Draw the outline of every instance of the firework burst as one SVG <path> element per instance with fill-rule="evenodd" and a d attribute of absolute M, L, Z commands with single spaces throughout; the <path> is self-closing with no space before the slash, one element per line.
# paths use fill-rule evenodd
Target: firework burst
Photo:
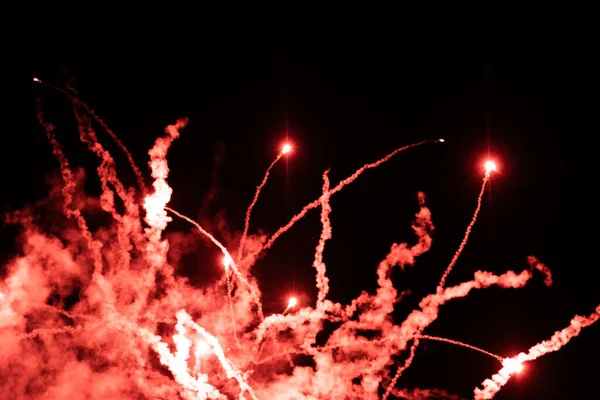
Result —
<path fill-rule="evenodd" d="M 575 316 L 567 327 L 525 352 L 511 357 L 503 357 L 463 342 L 423 334 L 437 318 L 443 305 L 479 289 L 494 287 L 517 289 L 526 285 L 539 270 L 548 286 L 553 283 L 549 268 L 532 256 L 520 272 L 508 271 L 500 275 L 478 270 L 469 281 L 446 287 L 446 279 L 467 243 L 482 204 L 483 192 L 497 165 L 488 161 L 474 215 L 435 292 L 424 297 L 404 321 L 395 324 L 391 315 L 400 296 L 391 279 L 392 269 L 413 266 L 417 258 L 431 249 L 433 225 L 424 193 L 419 193 L 412 228 L 416 237 L 408 243 L 394 243 L 376 268 L 377 289 L 372 293 L 364 292 L 346 305 L 328 299 L 329 281 L 323 250 L 334 232 L 330 219 L 330 198 L 367 171 L 385 163 L 402 151 L 428 144 L 441 143 L 444 139 L 428 140 L 398 148 L 381 159 L 365 165 L 333 186 L 325 170 L 321 195 L 269 237 L 249 232 L 251 212 L 274 166 L 293 149 L 286 143 L 268 168 L 247 211 L 242 232 L 228 243 L 222 243 L 205 227 L 168 206 L 173 190 L 169 185 L 168 151 L 186 127 L 186 118 L 169 125 L 148 152 L 152 189 L 145 188 L 142 175 L 126 148 L 90 108 L 70 92 L 34 79 L 34 83 L 60 91 L 71 99 L 80 139 L 100 161 L 97 171 L 101 186 L 100 198 L 89 197 L 82 191 L 82 173 L 72 167 L 38 101 L 38 115 L 59 164 L 62 181 L 59 190 L 52 190 L 48 200 L 5 215 L 5 221 L 20 226 L 22 247 L 19 255 L 10 260 L 0 286 L 0 389 L 12 398 L 131 399 L 342 399 L 417 398 L 457 398 L 439 389 L 397 389 L 398 380 L 415 359 L 417 345 L 423 340 L 435 340 L 469 348 L 502 361 L 501 370 L 474 390 L 475 399 L 490 399 L 528 362 L 562 347 L 600 317 L 600 306 L 587 317 Z M 292 296 L 280 313 L 264 315 L 259 284 L 250 271 L 259 256 L 265 254 L 275 241 L 313 208 L 320 208 L 322 229 L 313 262 L 318 294 L 313 303 Z M 185 219 L 222 252 L 223 279 L 199 288 L 177 273 L 168 256 L 171 244 L 164 233 L 173 216 Z M 141 187 L 128 189 L 118 178 L 115 162 L 98 138 L 91 121 L 97 121 L 125 152 Z M 316 343 L 326 321 L 336 324 L 323 345 Z M 403 365 L 395 365 L 395 355 L 408 355 Z M 145 195 L 142 204 L 136 202 L 136 189 Z M 90 224 L 99 215 L 110 222 Z M 360 334 L 365 331 L 374 332 L 369 339 Z M 298 355 L 311 362 L 298 363 Z M 51 215 L 52 223 L 47 225 L 45 215 Z M 228 249 L 238 247 L 233 256 Z"/>

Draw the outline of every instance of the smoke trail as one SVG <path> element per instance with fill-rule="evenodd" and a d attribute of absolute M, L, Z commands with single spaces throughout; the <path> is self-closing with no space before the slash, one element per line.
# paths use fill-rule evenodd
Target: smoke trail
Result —
<path fill-rule="evenodd" d="M 330 182 L 328 177 L 329 169 L 322 174 L 323 181 L 321 203 L 321 217 L 322 229 L 319 241 L 315 251 L 315 257 L 313 262 L 313 266 L 316 271 L 316 286 L 318 290 L 315 310 L 305 308 L 310 311 L 306 315 L 313 326 L 304 333 L 304 339 L 301 346 L 306 352 L 314 354 L 312 347 L 316 341 L 318 333 L 322 328 L 322 320 L 327 319 L 326 314 L 330 312 L 335 314 L 340 312 L 340 305 L 325 300 L 329 290 L 329 280 L 326 275 L 326 265 L 323 261 L 323 254 L 326 242 L 332 235 L 332 231 L 329 216 L 331 209 L 329 202 L 329 190 Z M 293 305 L 289 304 L 283 314 L 285 314 Z"/>
<path fill-rule="evenodd" d="M 41 334 L 52 334 L 50 335 L 65 333 L 75 333 L 83 328 L 80 326 L 74 327 L 70 326 L 66 326 L 61 328 L 41 328 L 35 329 L 28 333 L 23 335 L 19 336 L 20 339 L 31 339 L 36 337 Z"/>
<path fill-rule="evenodd" d="M 581 329 L 589 326 L 600 320 L 600 304 L 594 309 L 596 310 L 586 317 L 577 315 L 570 321 L 570 325 L 560 331 L 555 332 L 553 336 L 549 339 L 537 344 L 529 349 L 528 353 L 520 353 L 515 357 L 504 359 L 503 368 L 490 378 L 485 380 L 482 384 L 483 388 L 477 388 L 474 390 L 475 400 L 492 399 L 499 390 L 507 383 L 509 379 L 521 369 L 523 362 L 534 360 L 548 353 L 557 351 L 569 342 L 573 338 L 579 335 Z"/>
<path fill-rule="evenodd" d="M 464 398 L 460 396 L 451 394 L 443 390 L 435 389 L 422 389 L 416 388 L 411 390 L 407 389 L 394 389 L 392 392 L 393 395 L 401 399 L 412 400 L 464 400 Z"/>
<path fill-rule="evenodd" d="M 330 239 L 332 235 L 331 230 L 332 232 L 329 216 L 331 209 L 329 202 L 330 195 L 329 188 L 330 183 L 329 181 L 328 174 L 329 170 L 326 170 L 323 175 L 323 194 L 321 197 L 321 216 L 322 230 L 319 242 L 317 248 L 313 265 L 317 272 L 316 281 L 317 281 L 316 285 L 318 290 L 317 301 L 317 308 L 323 308 L 323 302 L 329 290 L 328 279 L 326 275 L 326 266 L 323 260 L 323 253 L 326 241 Z"/>
<path fill-rule="evenodd" d="M 67 217 L 73 217 L 76 221 L 79 228 L 86 241 L 88 247 L 92 254 L 94 269 L 93 274 L 93 278 L 102 291 L 105 299 L 105 304 L 111 308 L 114 304 L 114 297 L 110 291 L 109 284 L 102 276 L 103 262 L 101 251 L 102 243 L 94 239 L 88 228 L 86 220 L 78 209 L 72 207 L 73 197 L 76 187 L 74 176 L 70 168 L 69 163 L 60 145 L 53 134 L 54 126 L 46 122 L 41 107 L 41 102 L 38 98 L 36 103 L 37 111 L 37 117 L 39 122 L 45 129 L 47 137 L 53 148 L 53 153 L 59 161 L 61 174 L 64 184 L 62 191 L 64 199 L 63 209 Z"/>
<path fill-rule="evenodd" d="M 169 207 L 164 208 L 177 216 L 187 221 L 193 225 L 205 236 L 213 242 L 216 246 L 220 248 L 224 255 L 228 260 L 229 265 L 235 273 L 236 275 L 245 285 L 250 291 L 258 308 L 258 313 L 261 319 L 265 318 L 262 311 L 262 304 L 260 300 L 260 296 L 257 292 L 257 288 L 248 281 L 240 271 L 227 249 L 212 235 L 200 226 L 199 224 L 188 217 L 176 211 Z"/>
<path fill-rule="evenodd" d="M 271 170 L 278 161 L 280 160 L 284 153 L 280 152 L 275 159 L 270 165 L 267 169 L 263 179 L 259 186 L 257 188 L 253 199 L 251 203 L 246 212 L 244 228 L 239 244 L 237 255 L 237 263 L 239 264 L 243 256 L 244 246 L 247 234 L 249 229 L 250 219 L 251 214 L 254 207 L 258 200 L 259 195 L 262 189 L 265 185 L 269 176 Z"/>
<path fill-rule="evenodd" d="M 130 165 L 136 176 L 140 188 L 144 193 L 146 189 L 141 171 L 136 164 L 131 154 L 127 148 L 118 137 L 98 115 L 94 111 L 91 107 L 77 97 L 62 89 L 54 85 L 41 80 L 37 78 L 33 78 L 33 82 L 41 84 L 57 91 L 68 97 L 71 101 L 84 108 L 87 113 L 106 131 L 126 156 Z"/>
<path fill-rule="evenodd" d="M 482 349 L 462 342 L 446 338 L 428 335 L 417 335 L 416 338 L 421 339 L 431 340 L 449 343 L 455 345 L 460 346 L 474 350 L 492 357 L 496 359 L 501 362 L 503 362 L 504 358 L 500 356 Z"/>
<path fill-rule="evenodd" d="M 375 296 L 372 300 L 370 299 L 359 300 L 357 304 L 352 304 L 352 311 L 357 305 L 367 301 L 372 302 L 374 306 L 368 311 L 361 315 L 362 320 L 378 321 L 392 312 L 397 295 L 397 291 L 394 287 L 391 278 L 391 270 L 394 266 L 398 266 L 402 269 L 415 263 L 415 258 L 427 252 L 431 247 L 432 241 L 431 234 L 434 228 L 431 218 L 431 212 L 425 205 L 425 196 L 422 192 L 418 192 L 419 212 L 415 215 L 415 219 L 411 226 L 417 237 L 417 242 L 409 248 L 407 243 L 393 244 L 389 253 L 386 257 L 379 265 L 377 269 L 377 282 L 379 287 Z"/>
<path fill-rule="evenodd" d="M 466 230 L 462 241 L 454 255 L 450 263 L 444 273 L 436 290 L 436 292 L 441 292 L 444 288 L 446 279 L 453 268 L 467 243 L 469 236 L 474 225 L 481 207 L 483 194 L 484 194 L 487 181 L 489 180 L 491 169 L 485 174 L 480 192 L 477 201 L 477 206 L 471 221 Z M 413 360 L 416 348 L 419 342 L 414 340 L 410 350 L 410 357 L 405 362 L 403 366 L 399 368 L 391 383 L 387 388 L 384 396 L 384 400 L 388 397 L 396 382 L 404 370 L 405 370 L 409 367 Z M 422 330 L 415 335 L 418 336 L 421 334 Z"/>
<path fill-rule="evenodd" d="M 194 322 L 188 314 L 184 311 L 180 311 L 177 315 L 178 319 L 192 326 L 197 332 L 201 334 L 210 345 L 226 373 L 228 378 L 233 378 L 237 380 L 241 389 L 240 397 L 241 399 L 244 392 L 248 392 L 252 399 L 257 400 L 257 399 L 251 387 L 247 383 L 242 373 L 233 366 L 226 357 L 218 340 L 203 328 Z"/>
<path fill-rule="evenodd" d="M 386 162 L 394 156 L 402 151 L 429 143 L 441 142 L 438 140 L 426 140 L 420 142 L 408 145 L 395 150 L 383 158 L 373 163 L 367 164 L 355 171 L 352 175 L 341 181 L 334 188 L 330 190 L 330 196 L 338 192 L 347 185 L 353 182 L 364 172 L 369 169 L 375 168 Z M 269 249 L 277 239 L 294 225 L 298 221 L 304 217 L 308 211 L 317 207 L 321 204 L 320 198 L 308 204 L 285 225 L 277 230 L 268 240 L 261 250 L 263 252 Z"/>
<path fill-rule="evenodd" d="M 230 271 L 228 265 L 225 272 L 226 278 L 227 294 L 230 312 L 232 331 L 233 335 L 239 350 L 241 350 L 241 344 L 237 332 L 233 302 L 232 293 L 232 287 Z"/>
<path fill-rule="evenodd" d="M 48 123 L 44 120 L 44 115 L 41 106 L 41 101 L 37 99 L 36 104 L 38 121 L 45 129 L 46 135 L 53 148 L 53 153 L 58 160 L 60 165 L 60 171 L 64 184 L 62 188 L 62 192 L 64 200 L 63 207 L 64 212 L 67 217 L 73 217 L 76 221 L 78 226 L 86 240 L 89 248 L 92 252 L 94 256 L 94 267 L 95 271 L 102 270 L 102 257 L 100 251 L 102 244 L 94 240 L 89 230 L 85 219 L 78 208 L 72 208 L 73 198 L 76 188 L 76 184 L 73 173 L 70 167 L 69 162 L 62 149 L 55 137 L 53 132 L 55 128 L 52 124 Z"/>
<path fill-rule="evenodd" d="M 119 245 L 120 252 L 119 257 L 122 266 L 128 266 L 130 257 L 128 250 L 132 239 L 135 245 L 141 246 L 142 238 L 138 235 L 139 229 L 139 211 L 137 205 L 134 200 L 133 191 L 127 191 L 121 182 L 117 179 L 116 166 L 114 160 L 108 151 L 100 144 L 87 116 L 81 114 L 77 108 L 78 103 L 74 101 L 74 114 L 79 128 L 80 140 L 87 145 L 89 150 L 93 152 L 101 161 L 97 169 L 102 188 L 102 193 L 100 197 L 102 208 L 111 214 L 115 221 L 117 221 Z M 109 185 L 113 186 L 124 206 L 125 212 L 122 217 L 116 210 L 115 205 L 114 194 Z M 96 273 L 101 273 L 101 271 L 96 271 Z"/>
<path fill-rule="evenodd" d="M 420 335 L 426 327 L 430 325 L 437 317 L 439 311 L 439 307 L 452 299 L 467 296 L 472 289 L 486 288 L 495 285 L 504 288 L 519 288 L 524 286 L 532 276 L 531 271 L 525 270 L 518 274 L 510 270 L 502 275 L 496 276 L 489 272 L 485 272 L 479 271 L 475 273 L 474 280 L 462 283 L 456 286 L 447 288 L 425 297 L 420 303 L 421 310 L 414 310 L 401 325 L 398 331 L 399 335 L 398 340 L 398 348 L 404 349 L 408 341 Z M 407 360 L 403 366 L 399 368 L 386 390 L 386 398 L 392 390 L 399 377 L 411 364 L 414 357 L 414 350 L 418 346 L 413 344 L 410 351 L 411 355 Z"/>
<path fill-rule="evenodd" d="M 382 395 L 382 400 L 386 400 L 392 392 L 397 382 L 403 372 L 411 365 L 415 355 L 416 349 L 418 347 L 419 341 L 418 336 L 415 334 L 415 338 L 411 347 L 409 356 L 402 367 L 399 368 L 396 373 L 387 387 L 385 392 L 383 396 Z"/>
<path fill-rule="evenodd" d="M 213 166 L 211 173 L 211 185 L 207 193 L 202 199 L 198 215 L 199 224 L 206 226 L 210 223 L 209 218 L 205 218 L 205 214 L 207 214 L 209 207 L 216 198 L 219 192 L 219 180 L 218 171 L 224 156 L 224 143 L 219 141 L 214 145 Z M 232 293 L 233 289 L 231 272 L 229 268 L 230 264 L 228 257 L 224 257 L 223 261 L 225 269 L 225 282 L 229 307 L 232 333 L 236 342 L 238 349 L 241 350 L 241 344 L 239 340 L 236 323 Z"/>
<path fill-rule="evenodd" d="M 150 159 L 149 164 L 153 181 L 154 192 L 145 197 L 143 206 L 146 212 L 145 220 L 148 225 L 144 230 L 147 241 L 145 252 L 145 257 L 150 267 L 150 271 L 146 279 L 153 280 L 157 271 L 170 275 L 167 265 L 168 242 L 161 239 L 162 233 L 171 219 L 165 210 L 168 203 L 171 197 L 172 191 L 166 181 L 169 171 L 166 155 L 173 141 L 179 137 L 179 130 L 184 128 L 187 123 L 187 119 L 178 119 L 175 124 L 167 126 L 165 130 L 166 135 L 156 139 L 154 146 L 148 152 Z"/>
<path fill-rule="evenodd" d="M 160 362 L 167 367 L 172 374 L 176 382 L 180 384 L 183 388 L 180 392 L 183 397 L 190 400 L 201 399 L 223 399 L 224 397 L 219 390 L 207 382 L 208 378 L 205 374 L 199 374 L 195 379 L 189 372 L 187 366 L 191 345 L 190 340 L 185 336 L 186 331 L 180 318 L 178 318 L 176 328 L 177 334 L 173 335 L 173 341 L 175 345 L 175 354 L 173 355 L 170 351 L 167 344 L 161 341 L 161 338 L 148 333 L 145 335 L 148 342 L 152 343 L 152 347 L 159 356 Z"/>
<path fill-rule="evenodd" d="M 531 255 L 532 256 L 528 256 L 528 262 L 531 268 L 540 271 L 544 276 L 544 284 L 547 286 L 551 286 L 553 282 L 551 270 L 544 264 L 539 261 L 535 256 Z"/>
<path fill-rule="evenodd" d="M 477 201 L 477 206 L 471 221 L 466 229 L 465 234 L 462 241 L 454 255 L 450 263 L 444 273 L 438 285 L 437 290 L 441 290 L 445 286 L 445 282 L 449 274 L 452 270 L 463 250 L 467 243 L 469 236 L 474 225 L 481 207 L 483 194 L 484 194 L 485 188 L 490 176 L 489 170 L 484 177 L 483 182 Z"/>

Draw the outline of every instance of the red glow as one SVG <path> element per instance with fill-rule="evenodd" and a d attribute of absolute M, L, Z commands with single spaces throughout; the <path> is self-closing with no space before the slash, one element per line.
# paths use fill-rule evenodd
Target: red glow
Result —
<path fill-rule="evenodd" d="M 222 260 L 223 266 L 226 268 L 224 269 L 229 269 L 233 261 L 231 257 L 229 255 L 225 255 Z"/>
<path fill-rule="evenodd" d="M 510 358 L 506 358 L 503 362 L 503 366 L 513 373 L 518 373 L 522 372 L 524 368 L 523 363 L 515 359 Z"/>
<path fill-rule="evenodd" d="M 331 188 L 326 170 L 320 195 L 270 237 L 257 228 L 249 230 L 251 212 L 274 164 L 292 149 L 284 147 L 268 168 L 247 211 L 243 233 L 231 228 L 223 214 L 198 222 L 168 207 L 173 190 L 169 184 L 168 152 L 186 124 L 185 118 L 167 127 L 148 152 L 152 188 L 130 188 L 118 179 L 120 171 L 94 130 L 96 116 L 77 102 L 74 108 L 80 140 L 99 161 L 97 169 L 101 195 L 96 199 L 83 191 L 84 174 L 73 169 L 40 108 L 37 113 L 58 162 L 61 180 L 54 180 L 47 199 L 2 217 L 5 222 L 19 226 L 21 233 L 17 255 L 1 267 L 0 296 L 0 390 L 13 398 L 130 399 L 134 397 L 154 399 L 334 399 L 354 398 L 372 399 L 405 393 L 425 398 L 442 392 L 423 389 L 395 389 L 398 379 L 419 353 L 414 351 L 420 339 L 439 340 L 500 357 L 465 343 L 421 334 L 437 319 L 443 306 L 474 291 L 494 287 L 517 289 L 525 286 L 539 271 L 550 285 L 550 269 L 531 256 L 529 268 L 497 274 L 477 270 L 470 280 L 446 286 L 444 280 L 462 251 L 481 207 L 486 174 L 472 221 L 437 290 L 425 296 L 402 322 L 392 319 L 396 303 L 403 297 L 392 281 L 393 270 L 414 267 L 419 257 L 432 248 L 434 226 L 424 193 L 419 193 L 411 224 L 413 235 L 405 242 L 393 243 L 372 273 L 372 292 L 364 291 L 346 305 L 328 297 L 330 284 L 324 248 L 336 231 L 329 218 L 331 197 L 368 170 L 380 166 L 400 152 L 439 140 L 428 140 L 398 148 L 377 161 L 366 164 Z M 281 235 L 314 208 L 320 208 L 321 236 L 314 252 L 315 297 L 302 297 L 302 308 L 296 296 L 288 297 L 285 312 L 277 301 L 262 311 L 263 292 L 252 266 Z M 522 363 L 559 349 L 584 328 L 600 319 L 600 306 L 588 317 L 575 316 L 568 327 L 512 359 L 503 359 L 503 369 L 476 389 L 476 399 L 489 399 L 513 374 L 523 369 Z M 206 243 L 223 252 L 221 277 L 208 282 L 193 282 L 182 270 L 181 256 Z M 196 231 L 165 231 L 174 215 L 190 223 Z M 107 221 L 100 227 L 88 226 L 86 217 L 103 212 Z M 205 266 L 219 263 L 211 256 L 198 262 L 198 276 Z M 411 348 L 404 366 L 394 366 L 394 359 Z M 311 359 L 312 367 L 295 363 L 299 355 Z M 316 337 L 327 329 L 326 343 L 319 345 Z M 376 331 L 375 339 L 366 339 L 359 331 Z M 227 249 L 239 247 L 235 261 Z M 140 205 L 136 189 L 145 194 Z M 46 213 L 54 218 L 38 218 Z"/>
<path fill-rule="evenodd" d="M 494 160 L 487 160 L 484 165 L 486 174 L 491 174 L 489 173 L 497 171 L 497 166 Z"/>
<path fill-rule="evenodd" d="M 292 308 L 296 306 L 298 303 L 298 301 L 296 297 L 290 297 L 288 301 L 288 308 Z"/>
<path fill-rule="evenodd" d="M 287 154 L 291 152 L 292 150 L 292 145 L 289 143 L 285 143 L 282 147 L 281 153 L 283 154 Z"/>

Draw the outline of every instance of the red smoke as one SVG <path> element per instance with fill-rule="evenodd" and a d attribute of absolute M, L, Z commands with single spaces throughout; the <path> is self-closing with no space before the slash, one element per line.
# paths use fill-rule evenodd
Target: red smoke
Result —
<path fill-rule="evenodd" d="M 422 192 L 412 226 L 415 236 L 410 242 L 392 244 L 376 270 L 377 288 L 374 293 L 364 292 L 347 306 L 328 299 L 329 280 L 323 255 L 326 243 L 336 232 L 330 221 L 330 197 L 367 170 L 379 166 L 400 151 L 434 140 L 400 148 L 377 162 L 366 165 L 332 188 L 326 171 L 321 195 L 268 240 L 261 234 L 248 234 L 249 215 L 242 234 L 234 234 L 222 244 L 205 227 L 167 207 L 173 190 L 168 183 L 167 151 L 186 126 L 186 119 L 169 126 L 149 151 L 152 186 L 141 205 L 134 201 L 135 189 L 125 187 L 117 177 L 116 165 L 94 131 L 90 118 L 98 118 L 74 99 L 74 107 L 81 140 L 100 161 L 98 171 L 102 192 L 98 200 L 82 193 L 83 173 L 73 171 L 40 108 L 39 116 L 59 164 L 62 182 L 60 190 L 52 189 L 48 199 L 6 216 L 5 221 L 20 226 L 19 254 L 8 262 L 0 287 L 0 392 L 12 399 L 38 398 L 99 399 L 346 399 L 376 399 L 390 395 L 400 398 L 459 398 L 440 390 L 398 389 L 394 384 L 413 358 L 416 341 L 429 338 L 421 334 L 438 316 L 443 304 L 487 287 L 522 288 L 538 269 L 550 283 L 549 269 L 532 257 L 529 268 L 518 273 L 509 271 L 501 275 L 478 271 L 470 281 L 439 289 L 423 299 L 401 324 L 395 324 L 391 316 L 395 304 L 401 297 L 391 279 L 392 268 L 414 266 L 416 259 L 431 248 L 433 223 Z M 262 315 L 261 292 L 250 270 L 256 259 L 281 235 L 312 208 L 320 207 L 323 227 L 314 257 L 318 297 L 268 316 Z M 177 262 L 190 245 L 187 238 L 179 249 L 178 236 L 164 234 L 171 220 L 169 213 L 186 219 L 226 257 L 227 267 L 218 260 L 208 260 L 204 267 L 220 271 L 223 278 L 207 286 L 197 286 L 176 272 Z M 598 318 L 599 307 L 590 317 L 575 317 L 569 327 L 514 359 L 528 362 L 550 351 L 554 351 Z M 504 369 L 476 391 L 477 398 L 490 398 L 512 374 Z M 326 321 L 334 322 L 336 327 L 321 347 L 315 342 Z M 411 353 L 403 368 L 394 366 L 394 355 Z M 312 362 L 295 365 L 297 354 L 304 354 Z M 238 257 L 231 257 L 228 249 L 239 247 Z M 372 339 L 364 338 L 362 331 L 374 332 Z M 258 190 L 252 205 L 258 200 Z"/>

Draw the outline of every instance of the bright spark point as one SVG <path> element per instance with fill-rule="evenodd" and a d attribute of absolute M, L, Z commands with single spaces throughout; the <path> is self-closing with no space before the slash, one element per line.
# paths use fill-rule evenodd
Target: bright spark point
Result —
<path fill-rule="evenodd" d="M 288 143 L 287 143 L 283 145 L 281 152 L 283 154 L 287 154 L 292 151 L 292 146 Z"/>
<path fill-rule="evenodd" d="M 37 83 L 41 83 L 41 80 L 36 77 L 34 77 L 33 80 L 33 82 Z"/>
<path fill-rule="evenodd" d="M 231 257 L 227 255 L 225 257 L 224 255 L 222 262 L 225 268 L 225 269 L 229 269 L 233 261 Z"/>
<path fill-rule="evenodd" d="M 503 366 L 508 369 L 512 372 L 516 373 L 520 373 L 524 368 L 522 362 L 516 360 L 511 358 L 505 358 L 503 362 Z"/>
<path fill-rule="evenodd" d="M 485 168 L 486 174 L 488 174 L 494 171 L 497 171 L 497 167 L 495 162 L 491 160 L 489 160 L 485 162 Z"/>
<path fill-rule="evenodd" d="M 442 143 L 445 142 L 445 139 L 441 138 L 437 141 Z"/>
<path fill-rule="evenodd" d="M 298 302 L 297 298 L 295 297 L 290 297 L 288 301 L 288 308 L 292 308 L 296 306 Z"/>

